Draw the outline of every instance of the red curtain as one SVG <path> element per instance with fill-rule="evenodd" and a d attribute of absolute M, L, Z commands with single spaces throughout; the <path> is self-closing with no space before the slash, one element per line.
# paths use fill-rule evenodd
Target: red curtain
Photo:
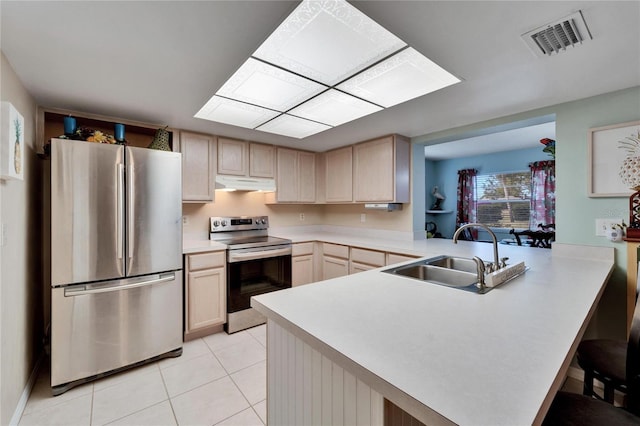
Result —
<path fill-rule="evenodd" d="M 457 204 L 456 221 L 456 229 L 460 227 L 462 224 L 474 222 L 476 221 L 477 211 L 477 205 L 475 193 L 477 170 L 475 169 L 458 170 Z M 477 231 L 475 228 L 470 231 L 475 240 L 477 237 Z"/>
<path fill-rule="evenodd" d="M 532 188 L 531 195 L 531 203 L 529 227 L 533 230 L 537 229 L 539 224 L 547 225 L 555 223 L 556 198 L 555 197 L 555 161 L 553 160 L 535 162 L 530 164 Z"/>

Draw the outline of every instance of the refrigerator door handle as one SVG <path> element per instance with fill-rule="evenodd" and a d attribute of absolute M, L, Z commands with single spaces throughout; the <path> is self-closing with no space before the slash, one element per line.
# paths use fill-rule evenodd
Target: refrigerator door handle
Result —
<path fill-rule="evenodd" d="M 64 295 L 66 297 L 72 297 L 77 296 L 111 292 L 131 289 L 139 287 L 148 286 L 156 284 L 175 280 L 175 273 L 160 274 L 157 278 L 151 279 L 124 285 L 119 285 L 104 287 L 86 289 L 86 286 L 79 286 L 82 288 L 76 290 L 72 287 L 65 288 Z"/>
<path fill-rule="evenodd" d="M 128 183 L 129 183 L 128 190 L 128 199 L 127 201 L 128 209 L 127 250 L 127 255 L 129 262 L 128 271 L 130 270 L 135 248 L 134 243 L 135 234 L 134 230 L 135 224 L 134 220 L 135 218 L 135 209 L 134 205 L 135 199 L 135 188 L 134 169 L 133 165 L 129 165 L 128 176 L 129 174 Z"/>
<path fill-rule="evenodd" d="M 117 258 L 122 260 L 124 245 L 123 241 L 124 229 L 124 197 L 123 193 L 124 189 L 124 165 L 120 163 L 121 164 L 117 164 L 117 191 L 116 214 L 116 234 Z"/>

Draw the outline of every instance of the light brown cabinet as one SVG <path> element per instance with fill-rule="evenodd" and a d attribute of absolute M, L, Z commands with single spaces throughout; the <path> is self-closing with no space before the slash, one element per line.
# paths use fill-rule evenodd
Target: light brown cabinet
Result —
<path fill-rule="evenodd" d="M 324 280 L 349 275 L 349 247 L 330 243 L 322 243 L 322 279 Z"/>
<path fill-rule="evenodd" d="M 384 266 L 386 261 L 386 253 L 378 251 L 364 249 L 360 248 L 352 247 L 351 250 L 349 274 L 352 274 Z"/>
<path fill-rule="evenodd" d="M 270 178 L 275 178 L 275 147 L 272 145 L 268 145 L 253 143 L 249 143 L 249 176 L 253 177 Z"/>
<path fill-rule="evenodd" d="M 297 243 L 292 245 L 292 285 L 293 287 L 310 283 L 314 281 L 314 242 L 305 242 L 303 243 Z"/>
<path fill-rule="evenodd" d="M 284 148 L 277 148 L 276 152 L 277 164 L 276 180 L 277 190 L 275 194 L 275 201 L 267 197 L 267 202 L 298 203 L 314 203 L 316 198 L 315 177 L 315 154 L 308 152 L 295 150 Z"/>
<path fill-rule="evenodd" d="M 386 265 L 392 265 L 403 262 L 417 259 L 420 257 L 413 256 L 394 253 L 387 253 L 386 260 Z"/>
<path fill-rule="evenodd" d="M 241 176 L 263 178 L 275 178 L 275 146 L 219 137 L 218 139 L 218 157 L 217 155 L 218 174 L 225 175 Z"/>
<path fill-rule="evenodd" d="M 353 202 L 353 146 L 347 147 L 325 152 L 325 201 L 328 203 L 345 202 Z"/>
<path fill-rule="evenodd" d="M 226 286 L 225 251 L 219 251 L 185 255 L 185 340 L 217 332 L 226 321 Z"/>
<path fill-rule="evenodd" d="M 410 176 L 410 143 L 408 138 L 398 135 L 392 135 L 354 145 L 353 150 L 354 202 L 387 202 L 404 203 L 410 200 L 409 188 Z"/>
<path fill-rule="evenodd" d="M 182 155 L 182 194 L 183 202 L 190 203 L 202 203 L 214 201 L 215 189 L 216 142 L 214 136 L 186 132 L 182 131 L 180 134 L 180 148 Z"/>
<path fill-rule="evenodd" d="M 218 174 L 228 175 L 243 176 L 247 175 L 247 166 L 248 162 L 247 153 L 247 143 L 243 141 L 219 137 L 218 140 L 218 153 L 217 158 Z"/>

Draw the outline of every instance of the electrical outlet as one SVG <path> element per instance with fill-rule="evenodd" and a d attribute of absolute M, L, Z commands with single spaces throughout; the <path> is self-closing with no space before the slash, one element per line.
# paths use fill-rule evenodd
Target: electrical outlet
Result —
<path fill-rule="evenodd" d="M 300 213 L 299 217 L 300 219 L 300 221 L 304 221 L 305 219 L 305 215 L 304 213 Z"/>
<path fill-rule="evenodd" d="M 606 231 L 611 228 L 612 225 L 618 224 L 622 223 L 623 219 L 621 218 L 599 218 L 595 220 L 596 229 L 595 236 L 607 236 Z"/>
<path fill-rule="evenodd" d="M 360 221 L 361 223 L 365 223 L 366 221 L 366 214 L 362 213 L 360 217 Z"/>
<path fill-rule="evenodd" d="M 187 225 L 189 224 L 189 220 L 188 216 L 183 216 L 182 219 L 182 223 L 183 225 Z"/>

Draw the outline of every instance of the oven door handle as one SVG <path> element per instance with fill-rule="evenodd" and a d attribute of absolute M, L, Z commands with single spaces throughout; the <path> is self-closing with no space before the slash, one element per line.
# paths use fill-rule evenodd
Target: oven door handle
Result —
<path fill-rule="evenodd" d="M 246 252 L 236 253 L 229 253 L 228 259 L 229 263 L 259 259 L 269 258 L 282 256 L 291 255 L 292 251 L 291 247 L 286 247 L 286 248 L 266 250 Z"/>

